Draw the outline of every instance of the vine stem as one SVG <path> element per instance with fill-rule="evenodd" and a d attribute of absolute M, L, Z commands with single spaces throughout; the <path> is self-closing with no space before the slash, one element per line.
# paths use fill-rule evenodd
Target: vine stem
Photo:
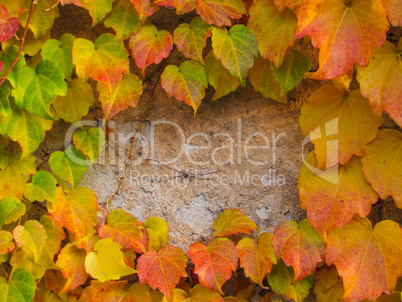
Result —
<path fill-rule="evenodd" d="M 136 131 L 130 139 L 130 148 L 127 160 L 125 164 L 125 167 L 116 190 L 111 197 L 107 200 L 106 205 L 107 210 L 108 209 L 109 204 L 113 199 L 115 196 L 119 194 L 119 191 L 125 178 L 126 173 L 128 169 L 129 164 L 132 158 L 133 151 L 134 147 L 134 142 L 137 135 L 140 131 L 145 121 L 148 114 L 149 109 L 151 101 L 154 97 L 154 93 L 158 84 L 160 80 L 160 74 L 154 84 L 152 89 L 150 98 L 148 99 L 146 109 L 143 117 L 140 124 L 137 128 Z"/>
<path fill-rule="evenodd" d="M 29 25 L 33 12 L 36 1 L 37 0 L 32 0 L 30 12 L 28 16 L 28 17 L 25 29 L 22 37 L 17 55 L 15 59 L 7 71 L 4 75 L 0 80 L 0 86 L 1 86 L 14 67 L 17 62 L 19 61 L 21 54 L 22 50 L 25 40 Z"/>

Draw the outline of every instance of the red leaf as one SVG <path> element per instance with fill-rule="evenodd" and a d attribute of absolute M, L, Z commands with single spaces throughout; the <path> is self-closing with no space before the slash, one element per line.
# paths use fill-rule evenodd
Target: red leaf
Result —
<path fill-rule="evenodd" d="M 154 0 L 154 4 L 161 6 L 170 7 L 172 7 L 176 9 L 176 13 L 180 15 L 183 14 L 188 13 L 194 10 L 195 6 L 195 1 L 193 0 Z"/>
<path fill-rule="evenodd" d="M 247 13 L 244 4 L 241 0 L 196 0 L 195 4 L 197 13 L 209 24 L 214 24 L 218 26 L 222 26 L 223 25 L 228 26 L 232 25 L 231 19 L 239 19 L 242 15 Z"/>
<path fill-rule="evenodd" d="M 4 42 L 6 41 L 10 38 L 15 35 L 19 27 L 19 23 L 18 18 L 13 17 L 9 19 L 9 14 L 7 9 L 4 5 L 0 4 L 0 42 Z"/>
<path fill-rule="evenodd" d="M 233 271 L 237 270 L 238 262 L 238 252 L 233 242 L 226 238 L 218 238 L 209 243 L 207 247 L 203 244 L 198 242 L 192 244 L 189 248 L 188 253 L 195 266 L 195 272 L 199 277 L 200 283 L 208 287 L 213 290 L 218 291 L 223 294 L 221 287 L 231 276 Z"/>
<path fill-rule="evenodd" d="M 152 3 L 151 4 L 151 0 L 130 0 L 133 4 L 138 13 L 139 16 L 141 21 L 145 21 L 146 18 L 150 16 L 160 8 Z"/>

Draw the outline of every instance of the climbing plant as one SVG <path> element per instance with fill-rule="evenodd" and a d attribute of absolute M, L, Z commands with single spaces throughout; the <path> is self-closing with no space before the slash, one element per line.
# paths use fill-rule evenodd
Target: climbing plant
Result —
<path fill-rule="evenodd" d="M 0 301 L 248 301 L 253 294 L 260 294 L 262 301 L 268 301 L 274 293 L 300 302 L 313 290 L 318 301 L 398 301 L 401 297 L 402 255 L 402 229 L 395 221 L 383 220 L 373 226 L 367 217 L 374 204 L 387 200 L 402 209 L 402 132 L 402 40 L 396 41 L 402 22 L 401 0 L 49 0 L 0 0 Z M 46 138 L 46 134 L 59 119 L 71 123 L 78 123 L 95 103 L 94 91 L 88 81 L 95 82 L 105 121 L 129 107 L 137 107 L 151 64 L 159 64 L 162 68 L 154 87 L 160 84 L 168 96 L 184 102 L 196 111 L 205 100 L 205 92 L 210 84 L 215 91 L 212 102 L 246 85 L 248 78 L 256 91 L 280 103 L 287 103 L 287 93 L 299 85 L 305 77 L 316 80 L 329 80 L 314 92 L 302 107 L 299 121 L 303 136 L 309 136 L 315 147 L 302 166 L 298 180 L 300 206 L 307 211 L 307 218 L 299 222 L 285 221 L 278 226 L 273 234 L 261 233 L 257 226 L 238 209 L 228 209 L 222 212 L 212 226 L 214 239 L 207 244 L 194 242 L 186 252 L 168 244 L 168 226 L 161 218 L 151 217 L 142 222 L 120 208 L 109 212 L 98 204 L 95 193 L 79 184 L 90 162 L 98 158 L 106 136 L 99 127 L 78 129 L 74 134 L 72 144 L 66 150 L 53 152 L 46 160 L 51 170 L 43 170 L 32 154 Z M 50 31 L 59 15 L 59 6 L 75 5 L 88 10 L 94 25 L 102 24 L 116 34 L 106 33 L 91 41 L 66 33 L 58 40 L 51 38 Z M 149 22 L 148 17 L 166 8 L 175 10 L 178 15 L 190 13 L 193 18 L 189 24 L 183 22 L 172 33 Z M 331 148 L 331 136 L 321 137 L 315 129 L 330 129 L 337 126 L 338 148 Z M 187 59 L 177 65 L 163 64 L 175 46 Z M 312 69 L 312 54 L 295 45 L 308 45 L 319 49 L 318 68 Z M 43 208 L 47 213 L 36 220 L 26 213 L 33 205 Z M 396 123 L 392 130 L 383 126 L 383 114 L 389 115 Z M 223 285 L 230 279 L 236 281 L 235 290 L 229 293 Z M 134 60 L 136 67 L 130 66 L 130 57 Z"/>

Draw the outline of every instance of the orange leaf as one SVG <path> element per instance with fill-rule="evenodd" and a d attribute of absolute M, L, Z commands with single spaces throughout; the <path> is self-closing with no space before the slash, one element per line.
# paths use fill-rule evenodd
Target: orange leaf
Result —
<path fill-rule="evenodd" d="M 154 0 L 154 4 L 161 6 L 169 7 L 173 7 L 176 9 L 176 13 L 179 15 L 191 12 L 195 9 L 195 0 Z"/>
<path fill-rule="evenodd" d="M 170 302 L 173 297 L 175 287 L 179 282 L 181 277 L 186 277 L 187 275 L 185 270 L 187 265 L 187 258 L 184 251 L 177 247 L 170 246 L 166 246 L 158 252 L 154 251 L 148 251 L 141 255 L 138 261 L 137 267 L 139 279 L 141 284 L 147 283 L 149 285 L 154 289 L 158 288 Z"/>
<path fill-rule="evenodd" d="M 378 223 L 373 229 L 370 221 L 366 218 L 362 218 L 355 216 L 346 226 L 328 231 L 327 236 L 327 252 L 326 261 L 328 265 L 334 264 L 343 280 L 345 291 L 343 298 L 349 301 L 360 301 L 365 299 L 370 300 L 377 298 L 382 292 L 391 293 L 395 288 L 398 276 L 402 276 L 402 229 L 397 223 L 389 220 L 385 220 Z"/>
<path fill-rule="evenodd" d="M 68 195 L 64 193 L 62 187 L 57 187 L 56 203 L 50 204 L 49 211 L 53 219 L 61 225 L 71 231 L 75 233 L 81 238 L 85 237 L 91 229 L 91 227 L 96 226 L 97 222 L 97 197 L 93 191 L 84 187 L 78 187 L 70 191 Z"/>
<path fill-rule="evenodd" d="M 135 60 L 136 64 L 142 73 L 143 75 L 147 67 L 153 63 L 157 64 L 161 62 L 163 58 L 167 58 L 170 52 L 173 48 L 173 40 L 171 35 L 168 31 L 164 30 L 158 31 L 154 25 L 150 24 L 143 24 L 140 28 L 136 34 L 131 37 L 129 43 L 129 47 L 132 51 L 132 56 Z"/>
<path fill-rule="evenodd" d="M 91 281 L 91 285 L 85 288 L 79 301 L 82 302 L 97 302 L 101 301 L 114 302 L 153 302 L 147 286 L 144 286 L 138 283 L 134 284 L 127 289 L 127 281 L 117 281 L 119 282 L 111 281 L 101 282 L 95 280 Z"/>
<path fill-rule="evenodd" d="M 55 264 L 62 268 L 61 272 L 67 280 L 62 290 L 65 292 L 72 290 L 85 283 L 88 277 L 88 275 L 85 270 L 85 260 L 86 254 L 85 250 L 79 249 L 75 246 L 70 243 L 68 243 L 61 251 Z"/>
<path fill-rule="evenodd" d="M 369 63 L 371 55 L 371 48 L 383 44 L 386 38 L 386 33 L 390 27 L 383 7 L 379 0 L 352 0 L 346 6 L 344 0 L 306 0 L 301 3 L 297 10 L 298 22 L 295 32 L 295 38 L 301 38 L 305 35 L 309 35 L 314 46 L 320 48 L 319 59 L 320 68 L 309 76 L 314 79 L 329 79 L 346 74 L 355 63 L 365 66 Z"/>
<path fill-rule="evenodd" d="M 226 238 L 216 238 L 206 246 L 204 244 L 197 242 L 192 244 L 189 248 L 188 253 L 192 261 L 195 265 L 195 272 L 199 277 L 200 283 L 209 288 L 223 294 L 221 287 L 231 276 L 233 271 L 237 270 L 238 262 L 238 252 L 233 242 Z"/>
<path fill-rule="evenodd" d="M 282 11 L 287 7 L 291 9 L 295 9 L 302 1 L 303 0 L 274 0 L 274 2 L 276 6 L 280 12 Z"/>
<path fill-rule="evenodd" d="M 402 1 L 400 0 L 382 0 L 382 3 L 384 6 L 391 24 L 395 27 L 400 26 L 402 26 L 402 8 L 401 10 L 402 5 Z"/>
<path fill-rule="evenodd" d="M 121 245 L 123 249 L 134 249 L 135 253 L 141 254 L 147 250 L 147 233 L 143 224 L 135 218 L 130 214 L 121 209 L 114 209 L 108 216 L 107 221 L 107 225 L 102 226 L 99 231 L 99 234 L 102 239 L 107 238 L 112 238 L 113 240 Z"/>
<path fill-rule="evenodd" d="M 299 226 L 295 221 L 284 221 L 275 229 L 274 236 L 272 240 L 272 245 L 278 258 L 282 258 L 285 264 L 293 267 L 295 274 L 295 281 L 299 281 L 309 275 L 314 273 L 317 263 L 323 261 L 325 252 L 325 242 L 316 234 L 314 230 L 309 224 L 307 219 L 305 219 L 300 222 Z"/>
<path fill-rule="evenodd" d="M 133 4 L 138 13 L 139 17 L 142 22 L 145 21 L 146 18 L 150 16 L 160 8 L 152 3 L 154 2 L 150 0 L 130 0 Z"/>
<path fill-rule="evenodd" d="M 312 151 L 307 157 L 302 167 L 298 178 L 299 198 L 300 206 L 307 211 L 307 215 L 309 222 L 316 230 L 321 231 L 345 225 L 352 219 L 355 214 L 359 214 L 362 217 L 367 216 L 371 210 L 371 205 L 378 200 L 378 196 L 371 186 L 365 179 L 363 175 L 361 162 L 359 158 L 355 156 L 345 165 L 334 166 L 328 169 L 323 171 L 316 169 L 317 165 L 317 161 Z"/>
<path fill-rule="evenodd" d="M 196 0 L 195 3 L 197 13 L 209 24 L 214 24 L 218 26 L 222 26 L 223 25 L 228 26 L 232 25 L 231 19 L 239 19 L 242 15 L 247 13 L 244 4 L 241 0 Z"/>
<path fill-rule="evenodd" d="M 253 282 L 258 284 L 263 287 L 264 287 L 262 283 L 267 273 L 271 272 L 272 265 L 278 263 L 271 243 L 272 241 L 272 234 L 268 233 L 262 233 L 258 238 L 257 244 L 250 238 L 244 238 L 240 240 L 236 247 L 239 253 L 240 265 L 244 270 L 246 276 L 250 278 Z"/>
<path fill-rule="evenodd" d="M 217 237 L 223 237 L 236 234 L 241 233 L 249 234 L 251 230 L 253 230 L 257 228 L 256 224 L 252 221 L 245 215 L 244 215 L 240 209 L 228 209 L 220 213 L 216 221 L 214 222 L 213 227 L 214 230 L 213 235 Z"/>

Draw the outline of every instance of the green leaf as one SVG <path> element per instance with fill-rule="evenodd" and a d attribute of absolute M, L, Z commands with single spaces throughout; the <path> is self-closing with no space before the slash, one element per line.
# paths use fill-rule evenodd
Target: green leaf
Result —
<path fill-rule="evenodd" d="M 22 158 L 24 158 L 37 149 L 40 143 L 44 140 L 45 132 L 51 129 L 54 121 L 44 119 L 35 114 L 31 114 L 25 110 L 21 112 L 17 107 L 13 108 L 8 117 L 0 116 L 0 134 L 5 137 L 10 137 L 14 141 L 18 142 L 22 149 Z"/>
<path fill-rule="evenodd" d="M 239 83 L 222 64 L 220 60 L 217 60 L 214 56 L 213 51 L 210 51 L 205 60 L 205 68 L 207 72 L 209 84 L 213 86 L 215 90 L 215 93 L 211 101 L 214 101 L 224 96 L 225 96 L 231 92 L 236 90 L 239 85 Z"/>
<path fill-rule="evenodd" d="M 84 6 L 89 12 L 93 20 L 92 26 L 94 26 L 101 22 L 104 18 L 112 9 L 112 5 L 115 0 L 81 0 L 81 1 L 84 5 Z"/>
<path fill-rule="evenodd" d="M 271 272 L 267 275 L 268 283 L 273 291 L 277 294 L 283 295 L 287 298 L 292 299 L 296 302 L 302 302 L 307 295 L 309 294 L 309 290 L 313 284 L 313 277 L 309 276 L 297 282 L 295 282 L 294 272 L 292 267 L 287 267 L 282 260 L 279 260 L 277 264 L 273 268 Z"/>
<path fill-rule="evenodd" d="M 136 273 L 136 271 L 125 264 L 123 259 L 124 255 L 120 249 L 120 245 L 112 240 L 110 237 L 106 239 L 102 239 L 97 242 L 94 247 L 95 251 L 87 254 L 85 261 L 85 266 L 86 270 L 92 277 L 97 279 L 102 282 L 113 280 L 120 279 L 120 277 Z"/>
<path fill-rule="evenodd" d="M 99 37 L 94 44 L 90 41 L 85 39 L 79 38 L 74 41 L 73 52 L 73 61 L 76 68 L 76 74 L 82 81 L 86 81 L 90 77 L 97 81 L 103 81 L 107 86 L 109 91 L 111 91 L 113 86 L 122 79 L 122 73 L 129 73 L 129 64 L 128 53 L 124 46 L 123 42 L 119 40 L 116 36 L 106 33 Z"/>
<path fill-rule="evenodd" d="M 21 268 L 14 270 L 11 280 L 9 284 L 6 279 L 0 277 L 0 302 L 32 302 L 34 297 L 36 286 L 33 275 Z"/>
<path fill-rule="evenodd" d="M 207 23 L 199 17 L 197 17 L 192 19 L 191 24 L 184 23 L 180 25 L 175 29 L 174 34 L 174 41 L 179 51 L 183 52 L 185 57 L 204 64 L 204 61 L 202 53 L 207 43 L 207 39 L 211 34 L 213 27 Z"/>
<path fill-rule="evenodd" d="M 0 229 L 4 223 L 8 224 L 8 223 L 16 221 L 25 213 L 26 208 L 25 204 L 21 203 L 17 198 L 13 197 L 7 197 L 0 201 Z"/>
<path fill-rule="evenodd" d="M 249 77 L 252 84 L 255 90 L 261 92 L 263 96 L 267 98 L 271 98 L 276 101 L 286 104 L 287 102 L 287 98 L 281 94 L 281 89 L 274 77 L 274 68 L 273 64 L 268 60 L 259 57 L 255 62 L 254 66 L 250 71 Z"/>
<path fill-rule="evenodd" d="M 245 80 L 248 70 L 254 65 L 254 58 L 259 54 L 257 40 L 253 33 L 248 28 L 243 25 L 235 25 L 228 32 L 226 28 L 214 28 L 212 32 L 212 45 L 214 52 L 216 58 L 220 59 L 224 67 L 228 69 L 231 74 L 239 81 L 242 86 L 245 86 Z"/>
<path fill-rule="evenodd" d="M 103 111 L 103 116 L 107 121 L 121 111 L 126 109 L 131 106 L 136 107 L 141 96 L 143 92 L 142 81 L 135 75 L 130 73 L 126 75 L 118 82 L 116 87 L 113 89 L 112 93 L 109 93 L 107 86 L 101 82 L 98 83 L 97 90 L 100 92 L 99 99 L 101 103 Z"/>
<path fill-rule="evenodd" d="M 207 74 L 204 67 L 198 62 L 187 60 L 178 67 L 173 65 L 168 65 L 165 69 L 161 76 L 161 85 L 167 93 L 169 97 L 173 96 L 177 99 L 184 102 L 190 106 L 192 106 L 195 114 L 205 95 L 205 90 L 208 86 Z"/>
<path fill-rule="evenodd" d="M 129 38 L 133 33 L 137 32 L 141 24 L 138 14 L 132 3 L 128 0 L 119 0 L 118 5 L 114 6 L 111 13 L 104 21 L 104 25 L 107 27 L 111 27 L 115 32 L 117 37 L 121 40 L 125 40 Z"/>
<path fill-rule="evenodd" d="M 256 35 L 258 41 L 259 49 L 263 58 L 268 59 L 274 63 L 276 67 L 281 66 L 287 48 L 293 44 L 295 40 L 294 33 L 297 21 L 295 13 L 291 9 L 286 8 L 280 13 L 272 0 L 255 0 L 249 11 L 250 17 L 248 22 L 248 26 L 252 32 Z"/>
<path fill-rule="evenodd" d="M 4 52 L 0 52 L 0 61 L 3 62 L 3 68 L 1 72 L 0 73 L 0 77 L 4 76 L 4 75 L 10 67 L 14 61 L 17 56 L 18 50 L 18 46 L 12 44 L 5 47 Z M 24 58 L 24 54 L 22 51 L 20 58 L 11 71 L 7 77 L 10 83 L 13 87 L 15 89 L 19 81 L 20 75 L 21 72 L 24 65 L 26 65 L 25 56 Z"/>
<path fill-rule="evenodd" d="M 19 225 L 15 228 L 13 232 L 13 236 L 15 240 L 18 247 L 21 247 L 22 251 L 26 254 L 27 259 L 33 262 L 38 262 L 41 253 L 45 245 L 45 240 L 47 236 L 46 232 L 42 225 L 36 220 L 28 220 L 23 226 Z"/>
<path fill-rule="evenodd" d="M 45 35 L 47 31 L 53 27 L 54 21 L 55 18 L 59 17 L 59 12 L 57 7 L 50 11 L 45 11 L 54 6 L 55 3 L 57 3 L 57 0 L 41 0 L 36 3 L 29 25 L 29 28 L 33 33 L 36 40 L 40 39 Z M 22 0 L 22 2 L 24 9 L 19 20 L 21 25 L 25 28 L 27 23 L 28 16 L 30 11 L 32 0 Z"/>
<path fill-rule="evenodd" d="M 0 115 L 7 116 L 9 115 L 10 111 L 10 107 L 9 100 L 10 90 L 7 83 L 5 81 L 0 87 Z"/>
<path fill-rule="evenodd" d="M 35 70 L 29 67 L 24 67 L 20 76 L 20 81 L 14 95 L 16 103 L 20 109 L 27 109 L 30 113 L 39 115 L 41 117 L 47 119 L 55 119 L 54 115 L 50 111 L 50 105 L 55 99 L 57 95 L 66 95 L 67 91 L 67 87 L 64 81 L 64 73 L 59 69 L 55 63 L 47 60 L 43 60 L 36 66 Z"/>
<path fill-rule="evenodd" d="M 24 196 L 31 201 L 38 201 L 42 202 L 46 200 L 53 202 L 55 202 L 56 196 L 56 187 L 57 181 L 49 172 L 43 171 L 37 171 L 32 178 L 32 183 L 27 184 L 24 191 Z"/>
<path fill-rule="evenodd" d="M 5 261 L 2 261 L 2 256 L 8 256 L 7 254 L 15 248 L 15 244 L 12 241 L 13 237 L 11 233 L 7 231 L 1 230 L 0 231 L 0 263 Z"/>
<path fill-rule="evenodd" d="M 97 127 L 93 127 L 87 131 L 83 130 L 79 130 L 74 133 L 73 138 L 74 145 L 76 146 L 77 150 L 80 150 L 84 154 L 91 160 L 97 159 L 102 149 L 105 142 L 105 135 L 102 129 Z"/>
<path fill-rule="evenodd" d="M 73 42 L 75 41 L 75 37 L 70 34 L 64 34 L 59 41 L 54 39 L 49 39 L 43 46 L 41 54 L 44 60 L 48 60 L 53 62 L 63 71 L 65 79 L 69 81 L 71 80 L 72 71 L 74 67 L 72 60 L 72 54 Z"/>
<path fill-rule="evenodd" d="M 311 67 L 311 58 L 309 54 L 303 51 L 299 51 L 292 49 L 288 49 L 286 53 L 281 66 L 275 69 L 274 75 L 275 79 L 278 83 L 281 88 L 281 94 L 284 95 L 295 87 L 299 85 L 301 81 L 305 76 L 305 73 L 309 71 Z"/>
<path fill-rule="evenodd" d="M 8 165 L 8 154 L 4 147 L 1 144 L 0 146 L 0 168 L 1 170 L 5 169 Z"/>
<path fill-rule="evenodd" d="M 51 154 L 49 160 L 49 164 L 55 174 L 64 180 L 69 182 L 74 189 L 78 185 L 87 169 L 87 164 L 86 166 L 87 159 L 85 155 L 80 151 L 76 150 L 76 147 L 70 146 L 65 152 L 57 151 Z"/>
<path fill-rule="evenodd" d="M 92 87 L 88 83 L 80 81 L 79 79 L 75 79 L 67 85 L 67 94 L 64 96 L 58 96 L 53 104 L 57 117 L 62 119 L 73 124 L 79 122 L 83 116 L 87 115 L 89 111 L 89 107 L 95 103 Z"/>
<path fill-rule="evenodd" d="M 144 223 L 148 236 L 148 250 L 152 250 L 157 251 L 163 248 L 168 242 L 168 225 L 165 221 L 158 217 L 149 217 Z"/>

